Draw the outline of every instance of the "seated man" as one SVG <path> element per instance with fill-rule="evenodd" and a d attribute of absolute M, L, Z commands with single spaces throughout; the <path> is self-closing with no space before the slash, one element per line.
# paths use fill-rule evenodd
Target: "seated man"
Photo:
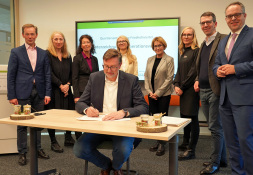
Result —
<path fill-rule="evenodd" d="M 133 117 L 138 116 L 141 114 L 148 114 L 148 106 L 144 99 L 141 89 L 138 83 L 138 79 L 136 76 L 123 72 L 119 70 L 122 63 L 122 56 L 116 49 L 108 49 L 103 56 L 103 64 L 104 71 L 95 72 L 91 74 L 86 88 L 76 105 L 77 112 L 86 114 L 91 117 L 98 117 L 99 112 L 108 113 L 102 120 L 114 120 L 121 119 L 125 117 Z M 113 168 L 115 175 L 119 175 L 123 174 L 121 168 L 123 164 L 128 158 L 133 148 L 133 145 L 135 138 L 118 136 L 107 135 L 87 133 L 84 133 L 74 145 L 74 154 L 78 157 L 89 161 L 102 168 L 101 175 L 108 175 Z M 113 160 L 100 153 L 97 149 L 97 146 L 109 138 L 113 143 Z"/>

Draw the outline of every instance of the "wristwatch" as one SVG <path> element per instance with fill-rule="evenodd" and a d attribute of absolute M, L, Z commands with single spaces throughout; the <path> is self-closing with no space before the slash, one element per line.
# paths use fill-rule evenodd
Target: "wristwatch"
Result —
<path fill-rule="evenodd" d="M 122 109 L 125 114 L 124 118 L 125 117 L 127 117 L 131 114 L 126 110 Z"/>

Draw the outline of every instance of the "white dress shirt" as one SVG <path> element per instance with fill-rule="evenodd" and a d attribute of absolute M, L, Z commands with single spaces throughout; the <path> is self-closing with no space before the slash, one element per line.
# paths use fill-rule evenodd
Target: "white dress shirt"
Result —
<path fill-rule="evenodd" d="M 103 104 L 103 113 L 104 113 L 108 114 L 112 112 L 116 112 L 117 110 L 117 100 L 118 84 L 118 80 L 119 72 L 118 75 L 116 79 L 116 81 L 111 81 L 109 80 L 105 77 L 104 95 Z"/>
<path fill-rule="evenodd" d="M 213 39 L 214 41 L 217 34 L 217 32 L 214 33 L 214 34 L 207 38 L 207 36 L 205 40 L 206 46 L 207 46 L 212 43 Z"/>

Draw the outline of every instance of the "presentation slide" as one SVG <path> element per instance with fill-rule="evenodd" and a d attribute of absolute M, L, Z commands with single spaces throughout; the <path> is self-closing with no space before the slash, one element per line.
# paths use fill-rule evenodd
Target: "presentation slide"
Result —
<path fill-rule="evenodd" d="M 138 65 L 138 76 L 140 80 L 144 80 L 144 75 L 148 58 L 155 55 L 155 52 L 152 50 L 151 43 L 154 37 L 160 36 L 164 38 L 167 44 L 167 49 L 166 47 L 165 53 L 174 58 L 175 71 L 176 74 L 178 62 L 178 46 L 179 24 L 179 19 L 177 18 L 175 19 L 163 19 L 141 20 L 115 21 L 85 22 L 76 22 L 76 35 L 77 47 L 79 44 L 79 39 L 81 35 L 86 34 L 90 35 L 93 38 L 96 52 L 94 55 L 98 58 L 99 64 L 99 69 L 102 70 L 103 60 L 103 54 L 110 48 L 116 48 L 116 41 L 119 36 L 123 35 L 127 36 L 130 42 L 130 47 L 133 54 L 137 57 Z"/>

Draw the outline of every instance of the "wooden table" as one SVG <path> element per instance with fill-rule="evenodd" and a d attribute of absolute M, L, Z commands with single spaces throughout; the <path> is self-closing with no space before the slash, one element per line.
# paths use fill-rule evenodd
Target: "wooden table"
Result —
<path fill-rule="evenodd" d="M 111 135 L 134 137 L 148 139 L 161 140 L 169 142 L 169 175 L 178 175 L 178 137 L 177 133 L 183 128 L 190 123 L 190 119 L 186 122 L 180 126 L 176 127 L 168 126 L 168 131 L 160 133 L 144 133 L 136 131 L 136 122 L 140 121 L 140 117 L 131 118 L 131 121 L 79 121 L 75 118 L 82 116 L 82 115 L 73 110 L 61 110 L 54 109 L 43 111 L 47 114 L 43 115 L 37 116 L 33 119 L 27 120 L 10 120 L 10 118 L 4 118 L 0 119 L 0 123 L 15 125 L 27 126 L 30 127 L 30 140 L 31 154 L 30 175 L 38 175 L 38 167 L 37 152 L 36 141 L 37 133 L 36 128 L 48 128 L 53 129 L 75 131 L 93 133 Z"/>

